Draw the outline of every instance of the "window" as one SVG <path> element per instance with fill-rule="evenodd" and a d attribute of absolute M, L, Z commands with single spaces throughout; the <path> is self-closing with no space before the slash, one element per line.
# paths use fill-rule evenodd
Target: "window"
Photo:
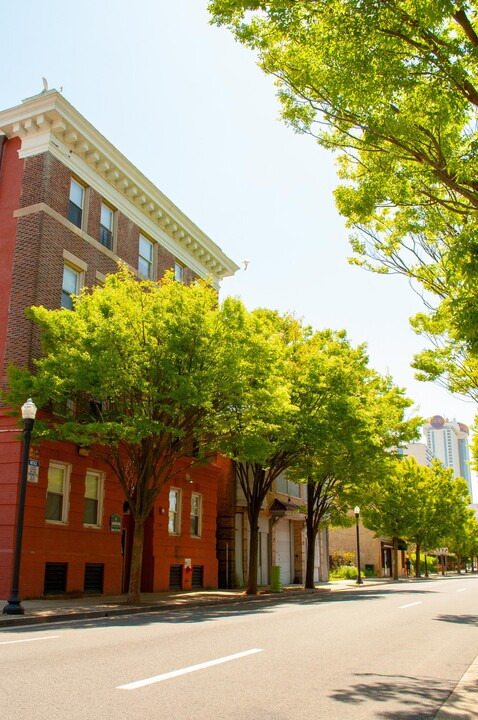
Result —
<path fill-rule="evenodd" d="M 288 495 L 288 496 L 300 499 L 302 496 L 302 485 L 299 483 L 295 483 L 287 479 L 286 475 L 282 473 L 276 479 L 276 491 L 280 493 Z"/>
<path fill-rule="evenodd" d="M 70 466 L 57 463 L 50 463 L 48 470 L 48 482 L 46 500 L 46 520 L 53 522 L 66 522 L 68 517 L 68 506 L 69 486 Z"/>
<path fill-rule="evenodd" d="M 62 295 L 61 306 L 69 310 L 73 310 L 73 302 L 72 295 L 78 295 L 80 287 L 80 272 L 70 266 L 65 264 L 64 266 L 62 290 Z"/>
<path fill-rule="evenodd" d="M 177 261 L 175 261 L 174 269 L 175 279 L 178 282 L 183 283 L 184 279 L 184 266 L 180 263 Z"/>
<path fill-rule="evenodd" d="M 139 252 L 138 269 L 140 276 L 146 279 L 151 279 L 153 272 L 153 243 L 148 240 L 140 234 L 139 245 Z"/>
<path fill-rule="evenodd" d="M 176 489 L 171 489 L 169 495 L 169 517 L 168 530 L 169 534 L 180 535 L 180 491 Z"/>
<path fill-rule="evenodd" d="M 84 196 L 85 194 L 83 186 L 73 179 L 71 178 L 68 214 L 68 220 L 81 229 L 84 205 Z"/>
<path fill-rule="evenodd" d="M 191 497 L 190 531 L 191 537 L 201 537 L 201 519 L 202 499 L 200 494 L 193 493 Z"/>
<path fill-rule="evenodd" d="M 100 227 L 99 240 L 101 244 L 111 250 L 113 246 L 113 224 L 114 214 L 112 209 L 102 202 L 101 206 Z"/>
<path fill-rule="evenodd" d="M 97 527 L 101 525 L 102 517 L 103 480 L 103 474 L 92 470 L 88 470 L 85 479 L 84 512 L 84 524 Z"/>

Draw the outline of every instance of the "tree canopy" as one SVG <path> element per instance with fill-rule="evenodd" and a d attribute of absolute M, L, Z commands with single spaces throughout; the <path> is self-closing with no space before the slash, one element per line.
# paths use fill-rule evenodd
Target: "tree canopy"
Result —
<path fill-rule="evenodd" d="M 466 482 L 461 478 L 453 479 L 453 470 L 445 468 L 439 461 L 435 460 L 431 467 L 420 466 L 413 457 L 405 457 L 391 462 L 388 471 L 382 477 L 374 479 L 366 488 L 362 500 L 362 511 L 364 524 L 379 535 L 384 535 L 394 540 L 394 576 L 398 578 L 397 546 L 399 537 L 417 546 L 417 558 L 416 573 L 420 575 L 419 558 L 420 549 L 430 552 L 443 544 L 447 537 L 463 528 L 468 514 L 467 506 L 469 499 Z"/>
<path fill-rule="evenodd" d="M 292 317 L 263 309 L 254 311 L 246 319 L 247 330 L 242 334 L 241 369 L 237 382 L 239 390 L 236 400 L 220 419 L 226 431 L 219 449 L 232 460 L 245 499 L 250 527 L 250 542 L 247 593 L 257 593 L 257 550 L 259 513 L 275 479 L 286 470 L 294 480 L 304 480 L 314 491 L 308 495 L 308 583 L 313 585 L 313 558 L 315 538 L 321 521 L 337 513 L 345 514 L 345 500 L 338 492 L 338 486 L 356 487 L 362 478 L 379 466 L 392 447 L 414 438 L 419 419 L 406 420 L 405 413 L 411 403 L 388 377 L 382 377 L 369 367 L 364 345 L 354 348 L 343 331 L 322 330 L 315 333 Z"/>
<path fill-rule="evenodd" d="M 84 290 L 74 301 L 74 310 L 48 310 L 43 307 L 32 307 L 26 312 L 41 330 L 42 354 L 35 362 L 34 372 L 12 368 L 9 376 L 11 387 L 9 402 L 17 406 L 23 397 L 32 396 L 39 407 L 46 411 L 35 424 L 36 437 L 65 440 L 88 447 L 112 469 L 120 482 L 135 522 L 129 597 L 131 603 L 139 600 L 144 522 L 153 508 L 160 489 L 179 470 L 175 460 L 181 457 L 193 464 L 192 440 L 212 432 L 216 425 L 216 417 L 229 403 L 236 384 L 237 330 L 241 322 L 242 304 L 230 299 L 218 308 L 217 293 L 202 280 L 185 287 L 169 274 L 160 282 L 139 281 L 123 266 L 119 272 L 106 278 L 104 286 Z"/>
<path fill-rule="evenodd" d="M 412 403 L 388 376 L 382 377 L 369 367 L 365 346 L 353 347 L 344 332 L 326 330 L 315 333 L 297 349 L 301 361 L 297 363 L 298 377 L 294 384 L 295 392 L 301 399 L 300 422 L 297 429 L 297 442 L 302 451 L 292 461 L 287 473 L 289 479 L 307 483 L 307 550 L 306 587 L 314 587 L 314 553 L 316 537 L 320 527 L 346 522 L 349 506 L 353 505 L 363 483 L 369 484 L 376 476 L 381 477 L 388 463 L 393 446 L 415 439 L 420 418 L 406 419 L 406 411 Z"/>
<path fill-rule="evenodd" d="M 276 79 L 283 119 L 297 131 L 312 134 L 322 146 L 337 152 L 341 184 L 335 192 L 337 206 L 353 229 L 352 240 L 355 262 L 375 271 L 399 273 L 408 277 L 422 295 L 432 318 L 438 310 L 437 322 L 428 323 L 418 320 L 414 329 L 427 335 L 435 348 L 416 361 L 422 379 L 440 379 L 449 389 L 475 393 L 478 380 L 474 357 L 478 348 L 477 256 L 476 245 L 478 200 L 476 110 L 478 103 L 476 3 L 446 0 L 269 0 L 213 0 L 209 5 L 213 22 L 228 27 L 238 40 L 255 51 L 261 68 Z"/>

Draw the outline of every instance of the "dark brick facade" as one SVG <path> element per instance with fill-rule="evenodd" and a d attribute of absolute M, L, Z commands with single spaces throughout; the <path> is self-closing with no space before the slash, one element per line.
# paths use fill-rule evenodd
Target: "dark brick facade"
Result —
<path fill-rule="evenodd" d="M 47 152 L 25 159 L 24 164 L 20 197 L 13 264 L 11 272 L 11 296 L 3 368 L 3 379 L 8 364 L 26 365 L 39 351 L 38 333 L 25 316 L 25 308 L 34 305 L 42 305 L 49 309 L 60 308 L 64 261 L 63 250 L 67 251 L 88 265 L 84 277 L 84 285 L 91 286 L 97 284 L 97 273 L 104 275 L 117 271 L 117 257 L 136 269 L 138 264 L 139 238 L 142 229 L 120 211 L 116 209 L 114 246 L 115 256 L 90 240 L 99 242 L 100 215 L 103 198 L 93 187 L 86 188 L 84 233 L 68 221 L 68 208 L 71 176 L 77 179 L 66 166 Z M 160 279 L 167 270 L 174 269 L 174 255 L 159 244 L 155 244 L 154 279 Z M 189 284 L 197 277 L 190 268 L 184 267 L 184 281 Z M 17 144 L 17 140 L 8 141 Z"/>

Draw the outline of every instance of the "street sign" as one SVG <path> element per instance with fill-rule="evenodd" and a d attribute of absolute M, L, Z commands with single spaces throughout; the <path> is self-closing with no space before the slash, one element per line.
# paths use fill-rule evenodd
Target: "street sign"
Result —
<path fill-rule="evenodd" d="M 110 531 L 113 533 L 120 533 L 122 529 L 122 519 L 120 515 L 118 514 L 113 514 L 110 518 Z"/>
<path fill-rule="evenodd" d="M 38 483 L 39 473 L 40 461 L 35 459 L 29 459 L 28 462 L 27 478 L 28 482 L 34 483 Z"/>

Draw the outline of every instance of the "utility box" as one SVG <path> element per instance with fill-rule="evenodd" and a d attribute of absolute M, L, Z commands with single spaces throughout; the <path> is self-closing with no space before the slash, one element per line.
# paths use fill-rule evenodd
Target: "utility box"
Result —
<path fill-rule="evenodd" d="M 281 573 L 281 566 L 272 566 L 271 571 L 271 579 L 270 588 L 271 592 L 282 592 Z"/>

